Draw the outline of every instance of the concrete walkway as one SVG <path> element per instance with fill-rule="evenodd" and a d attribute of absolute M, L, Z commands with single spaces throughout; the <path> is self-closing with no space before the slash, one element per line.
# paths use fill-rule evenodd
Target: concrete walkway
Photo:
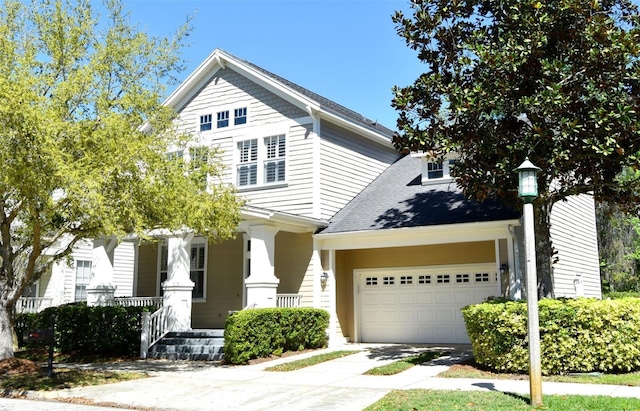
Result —
<path fill-rule="evenodd" d="M 98 404 L 105 403 L 120 405 L 124 408 L 164 410 L 347 410 L 362 410 L 395 389 L 479 390 L 508 392 L 527 395 L 529 391 L 528 381 L 500 380 L 450 379 L 433 378 L 454 363 L 463 361 L 471 355 L 470 347 L 428 347 L 424 346 L 352 344 L 338 349 L 362 350 L 355 354 L 291 372 L 264 372 L 266 367 L 318 354 L 316 351 L 249 366 L 227 366 L 204 363 L 149 361 L 109 365 L 108 368 L 145 370 L 151 378 L 105 385 L 31 394 L 32 399 L 49 399 L 82 398 L 91 400 Z M 544 382 L 543 390 L 544 395 L 559 394 L 598 395 L 640 398 L 640 387 L 632 387 Z M 453 349 L 452 354 L 392 376 L 370 376 L 361 374 L 370 369 L 425 350 L 440 350 Z M 0 400 L 0 410 L 6 409 Z"/>

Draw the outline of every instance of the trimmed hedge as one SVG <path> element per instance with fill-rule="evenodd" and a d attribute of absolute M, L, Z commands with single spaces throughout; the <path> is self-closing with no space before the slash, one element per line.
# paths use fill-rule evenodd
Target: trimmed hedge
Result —
<path fill-rule="evenodd" d="M 21 314 L 16 317 L 15 328 L 20 341 L 23 331 L 37 329 L 45 329 L 50 328 L 51 316 L 55 321 L 55 349 L 60 352 L 67 353 L 76 351 L 108 355 L 139 356 L 142 312 L 149 311 L 149 307 L 95 306 L 88 307 L 85 303 L 73 303 L 60 306 L 48 308 L 38 314 Z M 47 342 L 33 342 L 19 341 L 22 346 L 46 346 Z"/>
<path fill-rule="evenodd" d="M 539 314 L 541 349 L 541 368 L 544 375 L 564 374 L 570 372 L 627 372 L 640 369 L 640 298 L 630 298 L 611 300 L 579 299 L 544 299 L 539 302 Z M 466 306 L 462 311 L 476 362 L 495 370 L 503 372 L 528 372 L 527 312 L 526 301 L 517 302 L 501 300 Z"/>
<path fill-rule="evenodd" d="M 329 314 L 325 310 L 310 308 L 266 308 L 239 311 L 227 317 L 225 328 L 224 359 L 228 362 L 234 364 L 246 364 L 250 359 L 279 355 L 286 351 L 297 351 L 310 348 L 318 348 L 326 346 L 327 340 L 326 330 L 329 322 Z"/>

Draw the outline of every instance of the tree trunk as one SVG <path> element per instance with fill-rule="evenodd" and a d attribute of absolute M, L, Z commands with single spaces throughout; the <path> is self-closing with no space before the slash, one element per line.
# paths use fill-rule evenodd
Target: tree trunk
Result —
<path fill-rule="evenodd" d="M 534 203 L 534 225 L 536 249 L 537 282 L 538 286 L 538 298 L 554 298 L 552 267 L 554 260 L 555 253 L 550 236 L 550 217 L 552 204 L 545 202 Z"/>
<path fill-rule="evenodd" d="M 12 313 L 14 306 L 6 301 L 0 301 L 0 360 L 14 357 L 13 324 Z"/>

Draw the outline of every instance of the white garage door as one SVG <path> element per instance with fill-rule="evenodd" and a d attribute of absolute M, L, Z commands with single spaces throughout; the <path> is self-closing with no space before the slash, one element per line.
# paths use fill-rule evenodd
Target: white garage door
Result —
<path fill-rule="evenodd" d="M 360 341 L 365 342 L 414 343 L 469 343 L 460 309 L 468 304 L 482 302 L 488 297 L 497 295 L 498 291 L 496 280 L 495 264 L 487 265 L 464 265 L 398 269 L 364 270 L 355 273 L 358 283 L 359 305 Z"/>

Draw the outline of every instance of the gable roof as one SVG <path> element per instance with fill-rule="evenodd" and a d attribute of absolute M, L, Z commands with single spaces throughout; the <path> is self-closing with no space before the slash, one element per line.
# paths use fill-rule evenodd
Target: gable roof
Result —
<path fill-rule="evenodd" d="M 421 182 L 421 159 L 407 155 L 393 164 L 331 219 L 328 227 L 319 234 L 327 234 L 401 228 L 484 222 L 518 219 L 521 213 L 502 205 L 498 200 L 487 200 L 481 203 L 466 198 L 459 187 L 453 182 L 423 186 Z"/>
<path fill-rule="evenodd" d="M 163 103 L 179 111 L 203 86 L 218 70 L 229 67 L 263 87 L 293 104 L 306 111 L 313 118 L 318 117 L 358 132 L 369 138 L 390 147 L 394 131 L 365 117 L 360 114 L 294 83 L 270 72 L 252 63 L 237 57 L 220 49 L 216 49 Z"/>

